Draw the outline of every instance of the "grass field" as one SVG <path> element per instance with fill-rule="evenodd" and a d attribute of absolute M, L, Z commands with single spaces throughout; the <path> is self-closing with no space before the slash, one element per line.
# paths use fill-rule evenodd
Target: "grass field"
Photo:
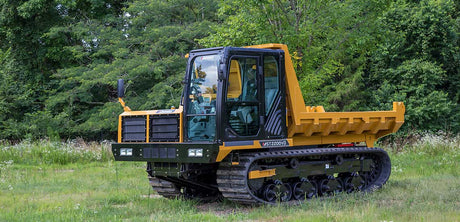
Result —
<path fill-rule="evenodd" d="M 6 143 L 0 144 L 0 221 L 460 221 L 460 138 L 454 137 L 425 135 L 412 145 L 387 146 L 393 165 L 391 178 L 382 190 L 369 194 L 360 193 L 339 195 L 326 199 L 316 199 L 294 206 L 272 206 L 252 207 L 235 205 L 227 201 L 220 203 L 202 204 L 191 201 L 169 200 L 159 197 L 149 187 L 145 169 L 145 163 L 114 162 L 108 149 L 108 144 L 85 143 L 81 141 L 74 141 L 63 143 L 44 141 L 25 141 L 16 145 Z"/>

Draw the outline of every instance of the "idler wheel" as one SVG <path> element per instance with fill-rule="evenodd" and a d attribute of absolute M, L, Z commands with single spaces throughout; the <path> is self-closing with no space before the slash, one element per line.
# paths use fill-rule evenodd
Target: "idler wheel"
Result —
<path fill-rule="evenodd" d="M 305 179 L 300 182 L 295 183 L 293 186 L 293 198 L 297 200 L 301 200 L 310 199 L 316 196 L 317 194 L 316 182 L 310 181 Z"/>
<path fill-rule="evenodd" d="M 269 184 L 265 186 L 263 194 L 264 199 L 269 202 L 275 202 L 276 200 L 276 190 L 275 192 L 276 187 L 275 184 Z"/>

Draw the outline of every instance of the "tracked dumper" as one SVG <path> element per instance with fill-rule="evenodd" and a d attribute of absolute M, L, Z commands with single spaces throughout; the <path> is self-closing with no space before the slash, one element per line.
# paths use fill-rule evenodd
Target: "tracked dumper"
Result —
<path fill-rule="evenodd" d="M 397 131 L 404 122 L 405 106 L 400 102 L 393 102 L 393 110 L 387 111 L 353 112 L 326 112 L 322 106 L 311 107 L 305 105 L 287 46 L 280 44 L 264 44 L 244 48 L 226 47 L 195 50 L 189 53 L 183 94 L 180 106 L 176 108 L 146 111 L 131 111 L 123 101 L 123 80 L 119 80 L 119 99 L 125 111 L 119 116 L 118 141 L 111 146 L 116 161 L 147 161 L 147 171 L 151 186 L 162 196 L 170 198 L 182 197 L 210 201 L 224 197 L 237 203 L 246 204 L 272 203 L 305 200 L 313 197 L 333 195 L 340 192 L 372 191 L 381 187 L 389 179 L 391 168 L 390 158 L 385 151 L 374 147 L 374 142 L 379 138 Z"/>

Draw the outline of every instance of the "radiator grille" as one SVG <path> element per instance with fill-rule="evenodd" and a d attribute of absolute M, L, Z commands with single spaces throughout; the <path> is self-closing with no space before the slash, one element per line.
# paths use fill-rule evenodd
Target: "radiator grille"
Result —
<path fill-rule="evenodd" d="M 146 140 L 146 116 L 127 116 L 122 118 L 122 141 L 125 142 L 145 142 Z"/>
<path fill-rule="evenodd" d="M 149 138 L 150 142 L 179 142 L 180 119 L 179 114 L 168 114 L 166 115 L 154 115 L 150 116 L 150 133 Z"/>
<path fill-rule="evenodd" d="M 180 118 L 179 114 L 168 114 L 164 115 L 149 115 L 149 142 L 179 142 Z M 122 119 L 122 142 L 146 142 L 147 116 L 123 116 Z"/>

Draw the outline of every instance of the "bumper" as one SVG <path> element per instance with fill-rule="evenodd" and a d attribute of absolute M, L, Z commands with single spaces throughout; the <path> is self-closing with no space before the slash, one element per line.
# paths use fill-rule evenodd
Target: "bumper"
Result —
<path fill-rule="evenodd" d="M 220 147 L 216 144 L 210 143 L 114 143 L 112 146 L 112 152 L 116 161 L 131 161 L 154 162 L 183 163 L 212 163 L 216 162 L 216 158 Z M 189 157 L 189 149 L 202 149 L 202 157 Z M 127 153 L 126 150 L 130 150 Z"/>

